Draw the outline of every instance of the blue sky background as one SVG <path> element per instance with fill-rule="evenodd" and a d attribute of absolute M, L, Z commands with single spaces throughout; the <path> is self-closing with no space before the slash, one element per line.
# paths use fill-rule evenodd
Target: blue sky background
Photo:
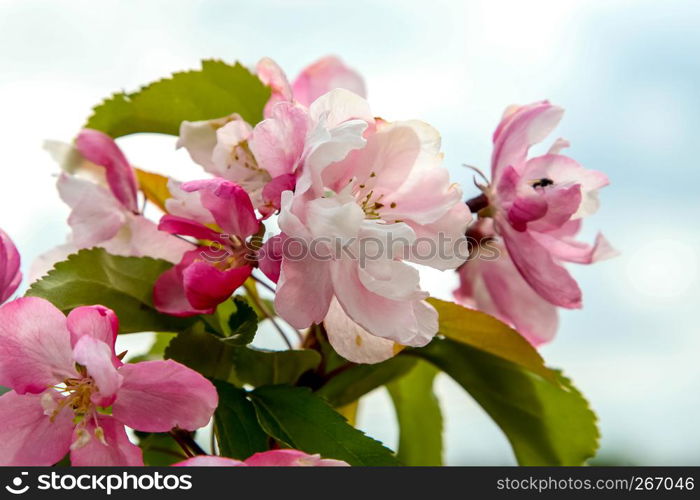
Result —
<path fill-rule="evenodd" d="M 71 140 L 95 103 L 117 89 L 131 89 L 177 70 L 195 67 L 200 59 L 213 57 L 252 64 L 263 55 L 276 59 L 292 76 L 306 64 L 328 53 L 337 54 L 365 75 L 374 112 L 388 119 L 419 118 L 442 131 L 445 160 L 457 180 L 469 187 L 472 175 L 460 165 L 465 162 L 488 170 L 491 134 L 505 106 L 547 98 L 568 110 L 556 134 L 572 141 L 571 155 L 588 167 L 606 171 L 613 183 L 602 193 L 603 209 L 586 223 L 585 236 L 591 240 L 600 228 L 623 254 L 618 259 L 574 271 L 584 290 L 585 310 L 563 314 L 559 337 L 542 351 L 549 364 L 564 368 L 588 397 L 600 418 L 603 435 L 601 458 L 639 464 L 700 464 L 699 387 L 700 332 L 697 325 L 700 173 L 697 157 L 700 110 L 700 3 L 693 1 L 440 1 L 170 1 L 0 1 L 0 137 L 4 174 L 0 189 L 0 226 L 14 237 L 26 262 L 65 239 L 67 212 L 58 199 L 51 176 L 57 169 L 40 147 L 45 138 Z M 509 464 L 515 461 L 503 436 L 474 403 L 446 377 L 438 383 L 446 419 L 447 458 L 450 464 Z M 199 176 L 169 137 L 141 136 L 121 141 L 134 164 L 188 178 Z M 385 393 L 378 391 L 365 400 L 360 425 L 391 446 L 397 441 L 392 411 Z M 454 284 L 453 276 L 426 272 L 425 283 L 436 295 L 447 297 Z M 148 340 L 137 336 L 124 341 L 135 349 Z"/>

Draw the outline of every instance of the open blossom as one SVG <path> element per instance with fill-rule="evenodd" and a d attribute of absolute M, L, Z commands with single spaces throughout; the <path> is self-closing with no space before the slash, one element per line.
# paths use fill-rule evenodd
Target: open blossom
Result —
<path fill-rule="evenodd" d="M 159 229 L 169 233 L 188 236 L 211 243 L 214 247 L 192 246 L 184 255 L 178 264 L 161 275 L 154 287 L 154 304 L 159 311 L 178 316 L 185 316 L 213 312 L 218 304 L 229 298 L 236 289 L 242 285 L 252 272 L 250 252 L 245 240 L 258 232 L 260 226 L 248 194 L 239 186 L 223 179 L 218 178 L 184 183 L 178 186 L 170 185 L 176 198 L 167 201 L 166 205 L 171 213 L 162 217 Z M 212 224 L 218 226 L 220 232 L 210 228 Z"/>
<path fill-rule="evenodd" d="M 175 464 L 173 466 L 208 466 L 212 467 L 243 466 L 266 467 L 264 466 L 283 467 L 296 467 L 300 466 L 313 467 L 325 467 L 348 466 L 346 462 L 338 460 L 321 458 L 319 454 L 310 455 L 300 451 L 291 449 L 282 449 L 256 453 L 246 460 L 242 461 L 229 458 L 216 456 L 196 456 Z"/>
<path fill-rule="evenodd" d="M 259 78 L 272 89 L 272 94 L 265 108 L 265 120 L 253 127 L 236 114 L 213 120 L 197 122 L 182 122 L 178 147 L 185 147 L 194 161 L 202 165 L 207 172 L 239 184 L 249 193 L 255 207 L 265 216 L 279 209 L 281 191 L 294 188 L 304 149 L 306 132 L 314 125 L 308 123 L 306 108 L 317 98 L 335 88 L 344 88 L 364 97 L 365 90 L 362 78 L 335 57 L 326 57 L 305 68 L 291 86 L 281 68 L 272 59 L 264 58 L 256 65 Z"/>
<path fill-rule="evenodd" d="M 14 244 L 7 234 L 0 229 L 0 304 L 9 299 L 18 287 L 22 278 L 20 271 L 20 256 Z"/>
<path fill-rule="evenodd" d="M 416 121 L 390 123 L 374 120 L 365 99 L 339 88 L 316 100 L 309 108 L 310 123 L 314 124 L 306 138 L 303 166 L 295 191 L 282 192 L 279 225 L 283 233 L 265 245 L 289 246 L 289 252 L 282 251 L 279 269 L 264 260 L 260 267 L 279 283 L 274 304 L 279 315 L 298 329 L 325 321 L 331 343 L 341 355 L 355 362 L 376 362 L 396 354 L 395 343 L 418 346 L 427 344 L 437 331 L 437 311 L 424 300 L 429 295 L 420 288 L 418 271 L 405 261 L 412 261 L 441 269 L 456 268 L 463 260 L 450 252 L 463 237 L 471 215 L 461 199 L 461 190 L 450 182 L 447 170 L 441 167 L 440 134 L 427 124 Z M 436 245 L 440 234 L 450 243 L 440 252 L 425 250 Z M 299 257 L 289 242 L 301 243 L 310 250 Z"/>
<path fill-rule="evenodd" d="M 563 265 L 567 262 L 589 264 L 611 256 L 615 253 L 602 235 L 598 235 L 593 246 L 574 239 L 581 227 L 582 218 L 598 209 L 598 190 L 608 184 L 607 176 L 599 172 L 586 169 L 571 158 L 559 153 L 569 143 L 559 138 L 546 154 L 528 159 L 529 148 L 545 139 L 562 118 L 563 110 L 545 101 L 525 106 L 509 108 L 495 132 L 492 160 L 492 183 L 483 188 L 489 206 L 482 211 L 493 220 L 487 226 L 481 225 L 478 230 L 480 236 L 497 237 L 502 250 L 500 259 L 493 261 L 474 259 L 464 265 L 460 272 L 462 283 L 456 294 L 458 300 L 498 316 L 514 325 L 535 344 L 550 340 L 556 330 L 556 311 L 554 307 L 581 308 L 581 292 L 576 282 Z"/>
<path fill-rule="evenodd" d="M 137 183 L 133 168 L 113 139 L 102 132 L 87 129 L 80 132 L 74 146 L 52 143 L 47 146 L 65 170 L 60 174 L 57 184 L 60 197 L 72 209 L 68 221 L 72 231 L 67 243 L 52 250 L 37 259 L 31 273 L 33 278 L 39 278 L 57 262 L 81 248 L 102 247 L 112 254 L 126 256 L 148 256 L 177 262 L 188 247 L 186 243 L 168 234 L 158 231 L 156 224 L 143 216 L 137 205 Z"/>
<path fill-rule="evenodd" d="M 218 404 L 218 396 L 212 384 L 198 373 L 172 360 L 123 364 L 114 349 L 118 327 L 117 317 L 111 310 L 101 306 L 77 307 L 67 317 L 45 299 L 30 297 L 16 300 L 0 307 L 0 385 L 14 389 L 0 397 L 0 439 L 3 444 L 0 465 L 22 465 L 45 466 L 59 462 L 69 451 L 72 465 L 143 465 L 141 450 L 129 441 L 124 426 L 147 432 L 165 432 L 175 428 L 194 430 L 207 424 Z"/>

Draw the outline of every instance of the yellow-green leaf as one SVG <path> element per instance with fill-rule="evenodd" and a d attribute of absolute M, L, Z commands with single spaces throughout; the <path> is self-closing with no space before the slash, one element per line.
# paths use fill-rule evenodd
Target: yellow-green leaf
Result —
<path fill-rule="evenodd" d="M 516 331 L 501 321 L 483 312 L 469 309 L 454 303 L 431 298 L 427 301 L 435 307 L 439 315 L 439 333 L 446 337 L 456 341 L 476 348 L 517 364 L 533 372 L 554 383 L 558 383 L 556 378 L 551 371 L 547 369 L 542 358 L 529 342 Z"/>

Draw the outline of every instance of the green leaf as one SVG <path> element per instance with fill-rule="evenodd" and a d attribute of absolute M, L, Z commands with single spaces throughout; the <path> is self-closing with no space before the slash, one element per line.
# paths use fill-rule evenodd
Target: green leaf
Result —
<path fill-rule="evenodd" d="M 433 392 L 434 379 L 439 372 L 435 367 L 425 362 L 419 361 L 408 374 L 386 385 L 395 406 L 400 433 L 399 444 L 397 455 L 399 460 L 407 466 L 437 466 L 442 465 L 442 416 L 438 400 Z"/>
<path fill-rule="evenodd" d="M 435 307 L 439 315 L 439 333 L 455 341 L 474 347 L 515 363 L 555 383 L 556 379 L 550 370 L 544 365 L 544 361 L 538 352 L 532 347 L 530 343 L 515 330 L 499 320 L 483 312 L 469 309 L 454 303 L 431 298 L 427 301 Z"/>
<path fill-rule="evenodd" d="M 348 365 L 347 369 L 338 371 L 337 375 L 333 376 L 322 386 L 315 393 L 324 398 L 334 407 L 346 406 L 371 391 L 407 373 L 416 364 L 416 360 L 407 356 L 397 356 L 381 363 L 371 364 Z"/>
<path fill-rule="evenodd" d="M 259 424 L 253 404 L 246 397 L 246 391 L 235 387 L 230 384 L 214 380 L 219 397 L 219 404 L 214 415 L 215 429 L 220 452 L 224 456 L 243 460 L 258 452 L 268 450 L 268 437 Z"/>
<path fill-rule="evenodd" d="M 201 69 L 175 73 L 169 78 L 157 81 L 133 93 L 118 92 L 95 108 L 85 127 L 100 130 L 115 138 L 133 133 L 150 132 L 178 135 L 181 122 L 214 119 L 237 113 L 248 123 L 257 124 L 262 118 L 262 111 L 270 95 L 270 89 L 262 84 L 259 78 L 239 63 L 232 65 L 216 60 L 203 60 Z"/>
<path fill-rule="evenodd" d="M 316 368 L 321 360 L 320 355 L 315 351 L 306 349 L 279 351 L 266 351 L 250 348 L 236 348 L 234 356 L 234 361 L 239 379 L 243 382 L 257 387 L 262 385 L 281 384 L 294 384 L 305 373 Z"/>
<path fill-rule="evenodd" d="M 193 322 L 193 318 L 178 318 L 156 312 L 152 302 L 153 286 L 158 277 L 173 265 L 165 261 L 146 257 L 124 257 L 111 255 L 101 248 L 92 248 L 70 255 L 66 261 L 60 262 L 44 277 L 32 285 L 25 295 L 45 298 L 65 313 L 79 306 L 101 304 L 115 311 L 119 319 L 121 333 L 152 331 L 179 331 Z"/>
<path fill-rule="evenodd" d="M 253 341 L 258 325 L 258 317 L 253 309 L 244 298 L 237 296 L 232 299 L 236 307 L 234 312 L 230 315 L 227 322 L 229 330 L 227 338 L 222 339 L 228 344 L 233 345 L 246 345 Z"/>
<path fill-rule="evenodd" d="M 556 378 L 557 385 L 515 363 L 453 340 L 436 338 L 425 348 L 407 350 L 406 354 L 418 356 L 425 359 L 444 371 L 467 390 L 501 428 L 510 442 L 520 465 L 582 465 L 595 454 L 598 446 L 599 433 L 596 424 L 596 417 L 579 391 L 559 372 L 552 369 L 549 378 Z"/>
<path fill-rule="evenodd" d="M 250 393 L 260 423 L 268 434 L 288 446 L 312 454 L 318 453 L 324 458 L 343 460 L 354 466 L 384 466 L 401 465 L 392 452 L 381 444 L 350 425 L 322 399 L 314 395 L 306 388 L 277 385 L 261 387 Z"/>
<path fill-rule="evenodd" d="M 175 440 L 167 433 L 144 433 L 136 431 L 139 441 L 139 445 L 143 451 L 144 464 L 147 466 L 168 466 L 187 459 L 182 450 Z"/>
<path fill-rule="evenodd" d="M 174 338 L 166 350 L 166 357 L 178 361 L 208 377 L 228 382 L 240 387 L 245 384 L 256 386 L 271 384 L 287 383 L 294 384 L 302 374 L 317 367 L 320 362 L 320 356 L 317 352 L 310 350 L 264 351 L 247 347 L 230 345 L 220 338 L 204 330 L 202 325 L 198 324 Z"/>

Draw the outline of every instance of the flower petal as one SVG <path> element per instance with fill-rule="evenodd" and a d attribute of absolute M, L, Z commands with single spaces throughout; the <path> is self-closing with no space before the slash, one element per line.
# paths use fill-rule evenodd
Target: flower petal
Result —
<path fill-rule="evenodd" d="M 329 341 L 337 353 L 349 361 L 356 363 L 366 363 L 371 364 L 380 362 L 395 356 L 399 351 L 399 346 L 393 341 L 372 335 L 350 318 L 343 310 L 337 300 L 333 298 L 328 313 L 323 321 L 324 326 L 327 332 Z"/>
<path fill-rule="evenodd" d="M 350 466 L 346 462 L 332 459 L 322 459 L 319 454 L 314 455 L 310 455 L 300 451 L 292 449 L 280 449 L 256 453 L 244 461 L 246 465 L 255 467 L 268 466 L 286 467 L 293 466 L 310 466 L 314 467 L 323 466 Z"/>
<path fill-rule="evenodd" d="M 11 390 L 0 397 L 0 442 L 2 442 L 2 453 L 0 453 L 0 466 L 51 466 L 58 462 L 68 453 L 71 442 L 71 437 L 74 425 L 72 421 L 73 414 L 68 408 L 64 408 L 54 417 L 53 421 L 46 415 L 42 402 L 42 396 L 52 397 L 48 391 L 45 395 L 33 394 L 20 395 Z"/>
<path fill-rule="evenodd" d="M 68 314 L 66 324 L 71 336 L 71 345 L 75 347 L 79 339 L 84 336 L 90 336 L 103 342 L 111 348 L 114 349 L 119 326 L 118 318 L 114 312 L 110 309 L 100 305 L 93 306 L 83 306 L 75 308 Z"/>
<path fill-rule="evenodd" d="M 236 184 L 220 178 L 182 183 L 181 188 L 186 192 L 200 192 L 202 205 L 211 212 L 216 222 L 222 230 L 238 237 L 244 238 L 257 233 L 260 224 L 256 217 L 250 198 L 244 189 Z"/>
<path fill-rule="evenodd" d="M 199 222 L 191 219 L 173 215 L 164 215 L 159 222 L 158 229 L 168 233 L 189 236 L 202 240 L 216 241 L 221 242 L 222 239 L 220 234 Z"/>
<path fill-rule="evenodd" d="M 270 87 L 272 91 L 271 96 L 265 108 L 265 117 L 269 116 L 272 107 L 277 103 L 283 101 L 290 101 L 292 98 L 292 91 L 287 78 L 283 71 L 276 62 L 269 58 L 265 57 L 260 60 L 256 66 L 257 75 L 264 84 Z"/>
<path fill-rule="evenodd" d="M 345 65 L 339 58 L 332 56 L 327 56 L 315 62 L 303 69 L 292 85 L 294 99 L 307 107 L 320 96 L 336 88 L 342 88 L 354 92 L 362 97 L 366 97 L 366 91 L 363 79 L 357 72 Z"/>
<path fill-rule="evenodd" d="M 250 148 L 254 155 L 259 167 L 267 171 L 272 178 L 293 173 L 301 161 L 304 150 L 308 124 L 308 119 L 306 111 L 290 102 L 280 102 L 273 107 L 269 118 L 262 121 L 254 128 L 249 142 Z"/>
<path fill-rule="evenodd" d="M 212 262 L 198 260 L 183 269 L 182 273 L 185 295 L 188 301 L 195 309 L 206 310 L 214 310 L 216 306 L 229 298 L 246 280 L 251 275 L 252 267 L 248 264 L 221 270 Z"/>
<path fill-rule="evenodd" d="M 125 208 L 133 212 L 138 212 L 137 197 L 137 181 L 133 170 L 123 153 L 112 138 L 100 131 L 88 129 L 83 129 L 76 139 L 76 146 L 79 152 L 90 162 L 105 167 L 107 181 L 114 196 L 123 204 Z"/>
<path fill-rule="evenodd" d="M 66 327 L 66 319 L 62 312 L 46 300 L 34 297 L 27 297 L 15 300 L 0 307 L 0 385 L 12 388 L 21 395 L 27 392 L 38 393 L 68 377 L 75 376 L 69 330 Z"/>
<path fill-rule="evenodd" d="M 320 323 L 325 317 L 333 295 L 332 285 L 329 268 L 329 262 L 321 260 L 317 261 L 310 258 L 300 259 L 299 260 L 286 256 L 282 262 L 274 303 L 276 312 L 286 321 L 296 328 L 306 328 L 315 323 Z M 289 245 L 289 252 L 295 252 L 294 246 Z"/>
<path fill-rule="evenodd" d="M 551 303 L 558 306 L 571 309 L 580 308 L 582 304 L 581 291 L 576 282 L 566 269 L 555 261 L 549 251 L 535 240 L 529 232 L 519 232 L 510 227 L 510 224 L 498 222 L 497 228 L 502 235 L 507 249 L 517 269 L 534 290 Z"/>
<path fill-rule="evenodd" d="M 241 466 L 247 466 L 244 462 L 226 457 L 216 456 L 198 455 L 183 461 L 171 465 L 174 466 L 185 466 L 208 467 L 218 467 Z"/>
<path fill-rule="evenodd" d="M 504 248 L 500 248 L 500 255 L 493 260 L 477 259 L 467 262 L 460 270 L 460 290 L 455 294 L 459 302 L 492 315 L 511 325 L 533 345 L 537 346 L 552 340 L 558 327 L 558 318 L 556 306 L 545 300 L 531 288 L 515 267 Z"/>
<path fill-rule="evenodd" d="M 80 248 L 86 248 L 98 245 L 114 237 L 119 231 L 126 221 L 126 216 L 120 203 L 103 187 L 88 180 L 79 178 L 63 172 L 59 177 L 57 187 L 61 198 L 72 210 L 69 217 L 68 222 L 72 230 L 72 242 Z"/>
<path fill-rule="evenodd" d="M 104 342 L 90 335 L 85 335 L 78 340 L 73 350 L 74 360 L 86 368 L 88 374 L 94 381 L 97 387 L 97 392 L 93 393 L 91 397 L 92 402 L 103 407 L 108 407 L 113 403 L 116 393 L 122 382 L 122 377 L 117 371 L 115 365 L 120 361 L 115 359 L 113 347 L 111 347 Z"/>
<path fill-rule="evenodd" d="M 13 242 L 5 232 L 0 229 L 0 304 L 7 300 L 16 290 L 19 285 L 21 280 L 20 265 L 20 258 L 19 253 Z"/>
<path fill-rule="evenodd" d="M 531 146 L 540 142 L 556 127 L 563 115 L 563 109 L 552 105 L 546 101 L 542 101 L 513 109 L 507 110 L 506 114 L 496 130 L 493 137 L 494 147 L 491 161 L 493 181 L 497 182 L 503 170 L 508 166 L 512 166 L 520 172 L 524 166 L 528 150 Z"/>
<path fill-rule="evenodd" d="M 92 419 L 88 420 L 82 431 L 89 433 L 89 438 L 84 445 L 74 448 L 70 454 L 72 466 L 90 466 L 95 467 L 116 466 L 120 467 L 144 465 L 141 448 L 130 442 L 123 424 L 111 417 L 102 415 L 98 417 L 99 432 L 98 427 Z"/>
<path fill-rule="evenodd" d="M 113 406 L 113 417 L 133 429 L 149 432 L 165 432 L 175 427 L 189 430 L 194 430 L 204 426 L 209 422 L 218 403 L 218 395 L 212 383 L 195 371 L 172 360 L 165 361 L 150 361 L 123 365 L 118 372 L 125 378 Z"/>
<path fill-rule="evenodd" d="M 184 317 L 200 314 L 208 314 L 213 312 L 212 308 L 202 309 L 197 309 L 191 305 L 186 296 L 183 279 L 183 270 L 187 268 L 195 259 L 200 258 L 200 254 L 207 249 L 204 247 L 199 247 L 183 255 L 181 262 L 165 272 L 159 277 L 154 286 L 153 299 L 155 307 L 159 312 L 175 316 Z"/>
<path fill-rule="evenodd" d="M 197 121 L 193 122 L 189 121 L 183 121 L 180 126 L 179 137 L 176 146 L 178 149 L 184 147 L 188 152 L 193 161 L 203 167 L 207 171 L 214 174 L 216 169 L 212 160 L 212 153 L 217 141 L 216 131 L 231 121 L 242 120 L 239 115 L 234 113 L 228 116 L 209 120 Z"/>

